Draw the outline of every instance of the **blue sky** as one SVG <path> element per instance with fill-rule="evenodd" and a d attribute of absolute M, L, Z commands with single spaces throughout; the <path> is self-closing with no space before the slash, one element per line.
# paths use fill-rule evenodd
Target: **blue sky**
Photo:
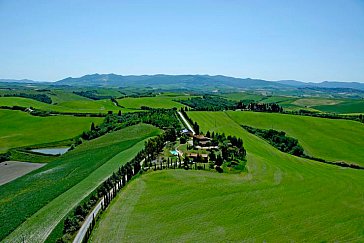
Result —
<path fill-rule="evenodd" d="M 44 80 L 57 80 L 70 76 L 76 77 L 93 73 L 142 74 L 219 74 L 238 77 L 247 77 L 271 80 L 292 79 L 315 82 L 324 80 L 355 81 L 364 82 L 364 1 L 360 0 L 302 1 L 244 0 L 206 1 L 128 1 L 34 0 L 0 0 L 0 78 L 6 78 Z"/>

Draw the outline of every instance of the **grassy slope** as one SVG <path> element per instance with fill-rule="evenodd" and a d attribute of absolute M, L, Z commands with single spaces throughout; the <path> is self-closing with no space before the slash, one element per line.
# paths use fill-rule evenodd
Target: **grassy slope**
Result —
<path fill-rule="evenodd" d="M 351 101 L 345 101 L 341 103 L 334 105 L 326 105 L 314 106 L 316 109 L 327 112 L 344 113 L 364 113 L 364 101 L 362 100 L 355 100 Z"/>
<path fill-rule="evenodd" d="M 149 97 L 133 98 L 127 97 L 129 98 L 118 99 L 118 103 L 122 106 L 133 109 L 138 109 L 142 106 L 146 106 L 154 108 L 171 108 L 175 107 L 177 108 L 184 107 L 184 105 L 178 102 L 172 101 L 175 100 L 182 99 L 186 99 L 190 97 L 191 96 L 158 96 L 156 97 Z"/>
<path fill-rule="evenodd" d="M 73 100 L 68 100 L 55 104 L 48 104 L 34 100 L 26 98 L 14 97 L 0 97 L 0 106 L 15 106 L 28 107 L 32 107 L 43 110 L 50 111 L 64 112 L 85 113 L 106 113 L 110 110 L 116 112 L 120 110 L 124 112 L 129 112 L 133 110 L 124 109 L 116 106 L 109 99 L 101 100 L 95 100 L 97 101 L 87 99 Z"/>
<path fill-rule="evenodd" d="M 297 138 L 307 153 L 313 156 L 323 158 L 332 161 L 344 161 L 364 165 L 364 127 L 362 123 L 345 120 L 336 120 L 302 116 L 288 115 L 269 113 L 247 112 L 228 112 L 227 114 L 235 121 L 240 124 L 243 124 L 255 127 L 268 129 L 271 128 L 278 130 L 284 131 L 290 136 Z"/>
<path fill-rule="evenodd" d="M 74 150 L 61 157 L 56 161 L 50 163 L 40 169 L 0 187 L 0 218 L 5 219 L 0 226 L 0 239 L 4 238 L 8 233 L 13 232 L 8 236 L 7 241 L 11 242 L 18 241 L 22 235 L 23 235 L 32 242 L 38 242 L 44 240 L 53 228 L 66 213 L 71 209 L 91 191 L 122 164 L 130 160 L 143 146 L 143 140 L 151 136 L 158 134 L 159 130 L 152 126 L 142 124 L 123 129 L 117 132 L 106 135 L 92 141 L 82 144 Z"/>
<path fill-rule="evenodd" d="M 0 119 L 1 123 L 0 130 L 0 153 L 6 151 L 11 148 L 51 142 L 68 139 L 76 136 L 89 129 L 92 122 L 98 123 L 102 122 L 102 118 L 75 117 L 69 116 L 36 117 L 20 111 L 0 110 Z"/>
<path fill-rule="evenodd" d="M 200 112 L 193 112 L 189 115 L 201 125 L 202 130 L 212 130 L 242 137 L 248 153 L 248 174 L 236 175 L 196 171 L 165 171 L 147 174 L 130 183 L 126 190 L 120 194 L 102 218 L 93 235 L 93 242 L 126 241 L 130 242 L 157 241 L 161 238 L 165 241 L 192 241 L 196 242 L 217 241 L 268 241 L 272 242 L 293 240 L 298 242 L 343 241 L 359 242 L 364 240 L 363 228 L 364 226 L 363 171 L 342 168 L 314 162 L 282 153 L 265 142 L 243 130 L 224 113 Z"/>

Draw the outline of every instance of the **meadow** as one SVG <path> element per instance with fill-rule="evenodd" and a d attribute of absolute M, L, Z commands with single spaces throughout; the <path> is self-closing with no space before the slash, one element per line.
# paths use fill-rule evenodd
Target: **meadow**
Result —
<path fill-rule="evenodd" d="M 30 242 L 40 242 L 45 240 L 50 233 L 63 217 L 85 197 L 114 172 L 120 166 L 133 158 L 139 150 L 143 148 L 144 142 L 147 138 L 159 134 L 160 130 L 150 125 L 138 124 L 84 143 L 50 163 L 43 167 L 0 187 L 0 217 L 2 220 L 0 227 L 0 240 L 5 240 L 5 242 L 21 242 L 23 237 Z"/>
<path fill-rule="evenodd" d="M 0 110 L 0 120 L 2 125 L 0 127 L 0 153 L 5 152 L 11 148 L 27 146 L 37 144 L 41 144 L 70 139 L 80 134 L 84 131 L 89 130 L 92 122 L 98 124 L 102 122 L 103 118 L 87 117 L 61 116 L 38 117 L 30 115 L 27 113 L 19 111 L 5 110 Z"/>
<path fill-rule="evenodd" d="M 338 104 L 334 105 L 326 105 L 314 106 L 314 108 L 325 112 L 332 112 L 344 114 L 353 113 L 363 113 L 364 115 L 364 100 L 352 100 L 348 101 L 344 101 Z"/>
<path fill-rule="evenodd" d="M 238 241 L 260 242 L 264 241 L 277 242 L 293 241 L 304 242 L 322 242 L 326 241 L 363 242 L 364 213 L 363 192 L 364 181 L 363 171 L 343 168 L 296 157 L 281 152 L 259 138 L 245 131 L 224 112 L 189 112 L 189 116 L 200 124 L 201 129 L 206 132 L 208 130 L 242 137 L 247 151 L 247 161 L 248 172 L 239 174 L 223 174 L 201 171 L 167 170 L 145 174 L 130 183 L 122 193 L 118 195 L 96 226 L 90 242 L 107 242 L 118 241 L 139 242 L 164 240 L 173 241 L 215 242 Z"/>
<path fill-rule="evenodd" d="M 364 165 L 364 126 L 360 122 L 345 120 L 338 120 L 284 114 L 270 113 L 246 112 L 238 112 L 230 111 L 225 113 L 234 121 L 240 125 L 246 125 L 263 129 L 272 129 L 286 132 L 288 136 L 296 138 L 303 147 L 308 155 L 331 161 L 343 161 L 360 165 Z"/>
<path fill-rule="evenodd" d="M 116 106 L 110 99 L 96 100 L 84 99 L 63 101 L 59 103 L 53 104 L 47 104 L 42 102 L 27 98 L 15 97 L 0 97 L 0 106 L 12 106 L 31 107 L 42 110 L 47 111 L 65 112 L 72 113 L 100 113 L 104 114 L 109 112 L 107 111 L 112 111 L 116 113 L 120 110 L 123 112 L 132 112 L 133 110 L 126 109 Z"/>

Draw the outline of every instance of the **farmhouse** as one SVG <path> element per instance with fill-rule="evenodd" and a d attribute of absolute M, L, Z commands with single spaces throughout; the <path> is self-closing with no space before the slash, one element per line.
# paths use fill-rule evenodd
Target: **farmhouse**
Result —
<path fill-rule="evenodd" d="M 202 162 L 207 163 L 209 160 L 208 155 L 206 154 L 189 153 L 188 154 L 187 152 L 187 156 L 192 159 L 194 160 L 192 161 L 198 162 Z"/>
<path fill-rule="evenodd" d="M 195 145 L 198 145 L 202 147 L 209 146 L 211 143 L 211 139 L 207 137 L 206 137 L 203 135 L 194 135 L 193 140 Z"/>

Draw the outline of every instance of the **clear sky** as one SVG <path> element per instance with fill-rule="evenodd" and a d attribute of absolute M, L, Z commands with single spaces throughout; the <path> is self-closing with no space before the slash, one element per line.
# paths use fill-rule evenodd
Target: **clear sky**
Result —
<path fill-rule="evenodd" d="M 0 0 L 0 78 L 7 78 L 55 81 L 70 76 L 76 77 L 94 73 L 139 74 L 219 74 L 238 77 L 247 77 L 271 80 L 292 79 L 315 82 L 324 80 L 355 81 L 364 82 L 364 0 L 289 0 L 285 1 L 255 0 L 163 1 L 155 0 L 143 1 L 133 0 L 129 1 L 55 0 Z"/>

